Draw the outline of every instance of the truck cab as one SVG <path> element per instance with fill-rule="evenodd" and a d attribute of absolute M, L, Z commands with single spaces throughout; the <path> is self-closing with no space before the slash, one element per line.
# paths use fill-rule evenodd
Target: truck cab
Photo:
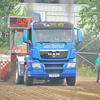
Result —
<path fill-rule="evenodd" d="M 24 81 L 24 83 L 27 85 L 31 85 L 33 84 L 33 80 L 34 78 L 39 79 L 43 79 L 48 80 L 52 83 L 56 82 L 57 83 L 62 83 L 65 77 L 66 79 L 67 85 L 75 85 L 76 77 L 76 68 L 77 66 L 76 61 L 76 57 L 75 40 L 75 36 L 74 27 L 72 23 L 68 22 L 33 22 L 35 23 L 31 23 L 30 28 L 26 30 L 24 30 L 23 40 L 26 44 L 27 42 L 27 54 L 25 58 L 24 67 L 24 72 L 23 70 L 24 76 L 23 75 Z M 81 32 L 78 28 L 77 30 L 78 42 L 82 42 L 82 39 Z"/>

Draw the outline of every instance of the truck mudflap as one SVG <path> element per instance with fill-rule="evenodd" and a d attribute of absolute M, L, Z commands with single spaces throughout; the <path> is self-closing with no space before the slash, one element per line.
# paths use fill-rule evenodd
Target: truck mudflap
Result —
<path fill-rule="evenodd" d="M 19 66 L 19 74 L 20 76 L 24 76 L 24 62 L 18 62 Z"/>
<path fill-rule="evenodd" d="M 21 56 L 17 55 L 18 63 L 17 61 L 18 65 L 19 76 L 24 76 L 24 65 L 25 61 L 24 60 L 24 56 Z"/>

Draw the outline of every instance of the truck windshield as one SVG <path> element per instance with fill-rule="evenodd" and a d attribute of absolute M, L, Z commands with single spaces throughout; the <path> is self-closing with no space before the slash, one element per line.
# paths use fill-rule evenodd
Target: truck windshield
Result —
<path fill-rule="evenodd" d="M 37 43 L 69 43 L 73 41 L 73 30 L 71 29 L 65 29 L 67 30 L 63 29 L 51 29 L 53 30 L 47 29 L 44 30 L 42 29 L 38 30 L 35 30 L 33 31 L 34 35 L 34 42 Z"/>

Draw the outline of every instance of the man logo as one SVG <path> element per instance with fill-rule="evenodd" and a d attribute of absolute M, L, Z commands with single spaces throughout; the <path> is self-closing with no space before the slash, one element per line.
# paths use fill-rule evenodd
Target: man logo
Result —
<path fill-rule="evenodd" d="M 54 59 L 55 57 L 60 55 L 60 53 L 48 53 L 48 56 L 52 56 Z"/>

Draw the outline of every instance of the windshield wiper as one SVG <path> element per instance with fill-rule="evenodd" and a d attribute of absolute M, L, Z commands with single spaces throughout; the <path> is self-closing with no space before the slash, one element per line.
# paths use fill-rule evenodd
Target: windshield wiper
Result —
<path fill-rule="evenodd" d="M 40 44 L 47 43 L 52 43 L 49 41 L 46 41 L 42 42 L 35 42 L 38 43 L 42 43 Z"/>
<path fill-rule="evenodd" d="M 41 42 L 44 43 L 52 43 L 49 41 L 44 41 L 46 42 Z"/>
<path fill-rule="evenodd" d="M 61 42 L 51 42 L 54 43 L 63 43 L 67 44 L 67 42 L 63 41 Z"/>
<path fill-rule="evenodd" d="M 42 42 L 35 42 L 38 43 L 42 43 L 40 44 L 47 43 L 63 43 L 67 44 L 68 43 L 64 41 L 60 42 L 55 42 L 46 41 Z"/>
<path fill-rule="evenodd" d="M 58 43 L 63 43 L 67 44 L 67 42 L 63 41 Z"/>

